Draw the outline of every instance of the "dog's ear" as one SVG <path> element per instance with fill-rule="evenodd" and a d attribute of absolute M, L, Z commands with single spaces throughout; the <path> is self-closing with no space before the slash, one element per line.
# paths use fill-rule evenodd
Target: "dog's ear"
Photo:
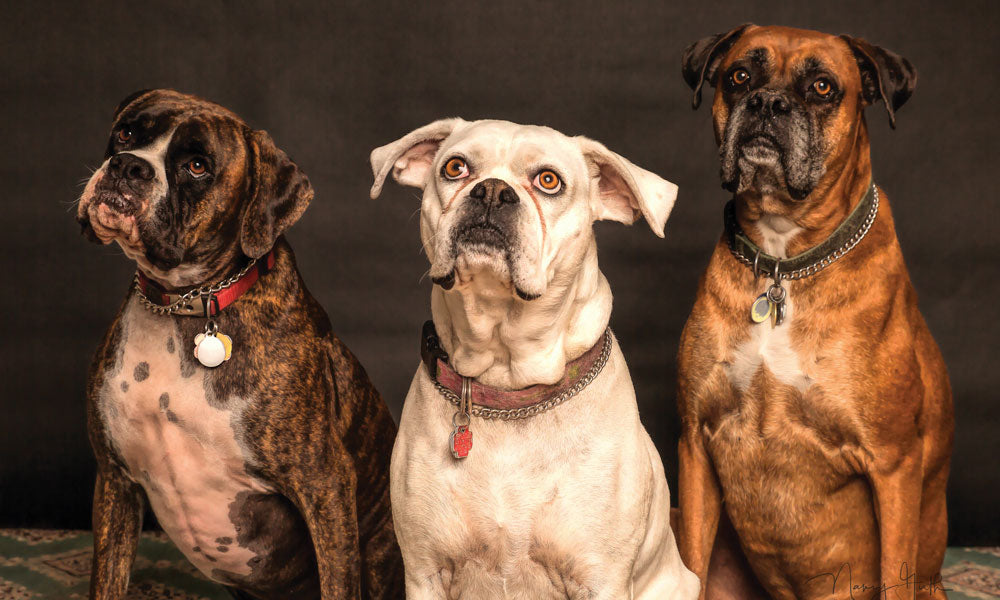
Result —
<path fill-rule="evenodd" d="M 839 36 L 846 42 L 854 55 L 860 71 L 863 97 L 867 106 L 881 99 L 885 106 L 891 127 L 895 130 L 895 112 L 907 101 L 914 91 L 917 79 L 916 69 L 907 59 L 895 53 L 870 43 L 862 39 L 844 35 Z"/>
<path fill-rule="evenodd" d="M 306 175 L 284 152 L 277 148 L 268 133 L 260 130 L 252 131 L 246 133 L 249 156 L 249 168 L 250 186 L 249 199 L 244 206 L 241 223 L 241 248 L 248 257 L 259 258 L 270 250 L 279 236 L 299 219 L 314 196 L 314 191 Z"/>
<path fill-rule="evenodd" d="M 132 93 L 121 101 L 115 109 L 113 119 L 117 119 L 123 110 L 134 101 L 154 90 L 151 89 L 143 89 Z"/>
<path fill-rule="evenodd" d="M 697 109 L 701 102 L 701 90 L 704 83 L 708 82 L 714 87 L 718 67 L 724 55 L 747 29 L 754 25 L 750 23 L 745 23 L 729 31 L 704 38 L 689 45 L 684 51 L 682 57 L 682 75 L 689 86 L 693 91 L 692 108 Z"/>
<path fill-rule="evenodd" d="M 633 164 L 623 157 L 609 150 L 600 143 L 581 136 L 576 138 L 589 168 L 592 182 L 592 212 L 596 219 L 617 221 L 631 225 L 642 215 L 657 236 L 664 237 L 664 227 L 675 201 L 678 189 L 676 185 Z"/>
<path fill-rule="evenodd" d="M 429 170 L 442 141 L 449 137 L 454 130 L 466 121 L 459 118 L 450 118 L 436 121 L 414 130 L 399 140 L 373 150 L 369 156 L 374 176 L 374 182 L 369 195 L 373 199 L 378 198 L 386 178 L 391 171 L 394 178 L 400 184 L 421 188 L 425 186 Z"/>

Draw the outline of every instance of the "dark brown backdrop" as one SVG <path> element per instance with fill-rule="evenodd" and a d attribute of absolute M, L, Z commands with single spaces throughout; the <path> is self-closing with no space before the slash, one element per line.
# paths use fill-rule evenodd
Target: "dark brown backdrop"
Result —
<path fill-rule="evenodd" d="M 676 484 L 675 352 L 698 279 L 720 230 L 723 201 L 707 107 L 693 113 L 678 61 L 683 47 L 696 39 L 746 21 L 784 24 L 862 36 L 909 57 L 921 72 L 916 94 L 898 115 L 899 130 L 891 133 L 880 107 L 868 110 L 877 179 L 894 201 L 898 230 L 928 321 L 944 352 L 953 379 L 958 423 L 950 496 L 952 544 L 1000 543 L 997 385 L 998 283 L 996 225 L 998 6 L 995 2 L 920 3 L 755 1 L 629 3 L 583 0 L 574 2 L 455 2 L 319 3 L 294 9 L 286 3 L 135 2 L 55 5 L 5 3 L 0 19 L 2 234 L 0 238 L 3 391 L 0 415 L 0 525 L 88 527 L 93 465 L 85 434 L 83 389 L 86 366 L 131 279 L 132 268 L 116 247 L 93 247 L 81 238 L 71 212 L 83 178 L 100 163 L 112 110 L 120 99 L 138 88 L 169 86 L 223 103 L 270 133 L 311 175 L 317 199 L 290 236 L 308 285 L 329 312 L 335 328 L 360 358 L 396 415 L 417 363 L 418 328 L 429 313 L 426 260 L 419 251 L 416 191 L 391 184 L 380 200 L 369 201 L 368 151 L 440 116 L 496 117 L 548 125 L 571 134 L 585 134 L 680 185 L 680 196 L 662 241 L 643 226 L 597 225 L 601 263 L 616 295 L 613 322 L 633 374 L 644 422 L 662 452 L 673 488 Z"/>

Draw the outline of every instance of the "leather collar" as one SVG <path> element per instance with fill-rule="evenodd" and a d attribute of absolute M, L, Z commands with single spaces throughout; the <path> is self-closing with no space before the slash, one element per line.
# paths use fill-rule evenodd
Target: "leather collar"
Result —
<path fill-rule="evenodd" d="M 799 279 L 818 272 L 845 254 L 864 237 L 877 215 L 878 207 L 878 192 L 875 183 L 870 181 L 865 195 L 844 221 L 840 224 L 828 238 L 821 243 L 795 256 L 783 259 L 762 252 L 760 248 L 749 239 L 739 226 L 735 216 L 734 200 L 730 200 L 725 207 L 725 230 L 730 249 L 736 258 L 754 269 L 757 274 L 762 274 L 772 278 Z"/>
<path fill-rule="evenodd" d="M 606 364 L 611 346 L 612 334 L 609 327 L 595 345 L 581 356 L 567 364 L 562 380 L 554 384 L 539 384 L 516 390 L 506 390 L 484 385 L 473 380 L 471 386 L 473 409 L 472 414 L 486 418 L 514 419 L 528 417 L 551 408 L 579 392 L 596 377 Z M 448 364 L 449 357 L 440 344 L 433 321 L 429 320 L 424 324 L 421 347 L 421 358 L 432 381 L 450 391 L 457 398 L 461 398 L 463 377 Z M 539 406 L 546 403 L 552 404 L 543 408 Z"/>
<path fill-rule="evenodd" d="M 163 312 L 174 315 L 211 317 L 217 315 L 224 309 L 233 303 L 256 283 L 258 279 L 273 269 L 275 262 L 275 252 L 273 248 L 268 254 L 255 261 L 237 278 L 226 286 L 223 282 L 203 289 L 223 287 L 217 291 L 208 291 L 192 296 L 190 291 L 184 295 L 167 293 L 161 286 L 147 277 L 140 271 L 136 271 L 136 283 L 141 293 L 151 304 L 161 307 L 174 307 Z"/>

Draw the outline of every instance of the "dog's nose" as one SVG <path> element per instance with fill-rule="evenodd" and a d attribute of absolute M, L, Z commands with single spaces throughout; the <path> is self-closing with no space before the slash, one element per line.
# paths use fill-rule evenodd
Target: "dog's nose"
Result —
<path fill-rule="evenodd" d="M 791 105 L 786 95 L 779 91 L 764 89 L 758 89 L 750 95 L 747 101 L 747 105 L 749 109 L 756 112 L 760 112 L 774 116 L 783 115 L 789 113 L 791 109 Z"/>
<path fill-rule="evenodd" d="M 495 178 L 490 178 L 479 182 L 473 188 L 470 193 L 470 197 L 482 202 L 488 207 L 500 207 L 506 204 L 513 205 L 519 203 L 519 197 L 513 188 L 503 180 Z"/>
<path fill-rule="evenodd" d="M 131 181 L 147 181 L 152 179 L 155 175 L 155 171 L 152 165 L 147 161 L 135 155 L 128 153 L 122 153 L 116 155 L 110 159 L 108 166 L 110 173 L 115 176 Z"/>

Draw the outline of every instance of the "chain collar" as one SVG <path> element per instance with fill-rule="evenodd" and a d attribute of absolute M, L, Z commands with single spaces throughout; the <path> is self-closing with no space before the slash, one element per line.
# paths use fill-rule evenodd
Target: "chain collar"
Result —
<path fill-rule="evenodd" d="M 848 253 L 866 236 L 877 216 L 879 205 L 879 192 L 877 186 L 872 182 L 863 198 L 850 214 L 827 239 L 820 244 L 793 257 L 781 259 L 762 252 L 758 246 L 749 240 L 738 224 L 735 215 L 734 201 L 730 200 L 725 207 L 725 227 L 731 253 L 740 262 L 752 268 L 756 275 L 763 274 L 776 280 L 784 279 L 798 280 L 818 273 Z"/>
<path fill-rule="evenodd" d="M 610 327 L 605 330 L 603 337 L 603 343 L 599 355 L 586 374 L 564 391 L 541 402 L 522 407 L 505 409 L 489 407 L 467 401 L 471 406 L 471 415 L 486 419 L 516 420 L 529 418 L 557 407 L 582 391 L 601 373 L 610 355 L 612 344 L 612 333 Z M 457 394 L 438 380 L 435 373 L 431 377 L 432 382 L 439 393 L 452 404 L 461 408 L 462 398 Z M 469 379 L 463 377 L 463 386 Z M 471 397 L 471 389 L 469 395 Z"/>
<path fill-rule="evenodd" d="M 216 283 L 199 287 L 180 295 L 167 293 L 157 284 L 137 270 L 133 282 L 139 302 L 145 309 L 160 315 L 201 316 L 210 317 L 218 314 L 227 306 L 234 302 L 255 284 L 258 279 L 274 268 L 276 259 L 275 249 L 272 250 L 262 257 L 252 259 L 236 273 Z"/>

